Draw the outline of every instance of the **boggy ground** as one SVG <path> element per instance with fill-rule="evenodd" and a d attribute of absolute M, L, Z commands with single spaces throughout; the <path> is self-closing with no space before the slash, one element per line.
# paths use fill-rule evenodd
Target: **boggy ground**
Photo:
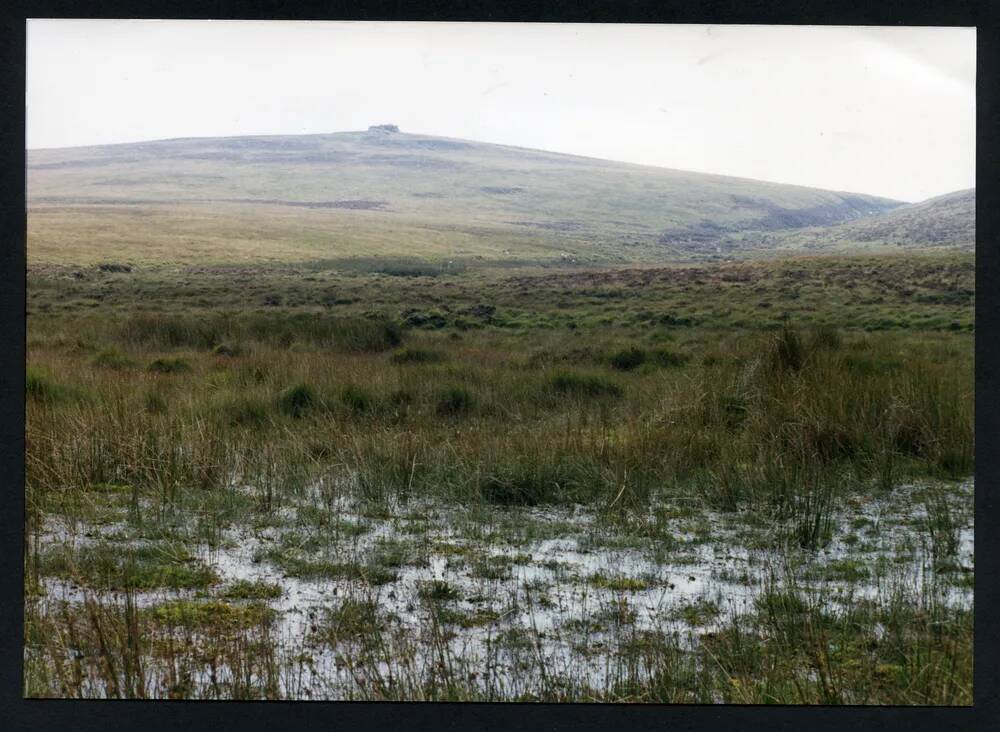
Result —
<path fill-rule="evenodd" d="M 971 257 L 941 256 L 798 260 L 615 271 L 420 267 L 409 261 L 193 270 L 44 267 L 29 271 L 25 692 L 30 696 L 555 700 L 946 704 L 971 704 L 973 402 Z"/>

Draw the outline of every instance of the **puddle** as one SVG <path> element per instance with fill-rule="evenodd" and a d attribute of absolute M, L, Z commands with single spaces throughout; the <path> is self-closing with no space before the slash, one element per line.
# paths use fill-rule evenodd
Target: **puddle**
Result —
<path fill-rule="evenodd" d="M 270 527 L 227 527 L 216 546 L 188 546 L 192 554 L 216 570 L 221 588 L 241 580 L 279 585 L 281 596 L 267 603 L 278 612 L 273 634 L 281 654 L 300 661 L 282 676 L 282 696 L 294 698 L 348 698 L 357 692 L 360 677 L 350 667 L 357 650 L 350 640 L 335 646 L 317 639 L 326 612 L 351 599 L 375 602 L 400 660 L 376 664 L 375 671 L 391 678 L 434 662 L 441 649 L 425 641 L 436 626 L 436 609 L 445 608 L 458 620 L 436 630 L 435 640 L 477 674 L 469 683 L 506 684 L 511 695 L 532 688 L 537 680 L 525 675 L 524 654 L 537 654 L 549 669 L 563 669 L 580 684 L 604 689 L 620 661 L 604 651 L 615 639 L 648 631 L 668 631 L 690 646 L 735 615 L 753 611 L 755 597 L 791 565 L 800 587 L 821 590 L 831 610 L 863 598 L 875 598 L 902 582 L 918 591 L 929 578 L 930 547 L 920 523 L 926 518 L 922 505 L 911 496 L 921 486 L 905 486 L 839 514 L 832 542 L 818 552 L 746 548 L 748 531 L 739 516 L 708 513 L 661 523 L 662 538 L 623 538 L 581 509 L 501 509 L 485 525 L 467 512 L 414 502 L 388 508 L 382 516 L 366 516 L 346 498 L 331 498 L 331 487 L 318 484 L 298 498 L 298 507 L 323 505 L 336 529 L 295 528 L 296 507 L 285 507 Z M 317 539 L 303 557 L 343 565 L 369 566 L 388 545 L 401 551 L 400 566 L 391 566 L 396 579 L 373 587 L 358 579 L 293 577 L 268 558 L 269 552 L 283 551 L 281 541 L 286 534 Z M 127 532 L 126 523 L 74 528 L 49 519 L 39 539 L 40 546 L 87 546 Z M 972 480 L 950 494 L 959 523 L 956 565 L 970 573 L 973 567 Z M 45 601 L 83 602 L 83 591 L 60 579 L 44 578 Z M 940 602 L 972 608 L 972 588 L 936 581 Z M 169 599 L 197 596 L 195 591 L 137 593 L 136 602 L 144 607 Z M 447 583 L 448 597 L 435 604 L 420 593 L 434 582 Z M 707 534 L 691 530 L 693 520 L 708 526 Z M 530 643 L 516 642 L 518 631 L 526 631 Z"/>

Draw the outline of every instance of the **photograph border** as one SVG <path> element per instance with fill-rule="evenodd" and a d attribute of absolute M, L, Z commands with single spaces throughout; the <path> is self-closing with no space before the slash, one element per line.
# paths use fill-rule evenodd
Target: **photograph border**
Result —
<path fill-rule="evenodd" d="M 529 728 L 595 730 L 627 725 L 668 725 L 674 729 L 799 729 L 805 725 L 817 730 L 851 727 L 962 730 L 997 728 L 1000 720 L 997 590 L 999 537 L 990 520 L 998 518 L 996 490 L 1000 412 L 997 407 L 1000 319 L 997 243 L 1000 239 L 1000 203 L 995 182 L 998 160 L 997 39 L 998 2 L 886 2 L 876 7 L 864 2 L 798 2 L 783 0 L 762 4 L 731 1 L 645 2 L 453 2 L 422 0 L 407 2 L 182 2 L 23 2 L 3 11 L 4 42 L 0 46 L 4 108 L 0 137 L 3 161 L 0 203 L 5 237 L 0 300 L 4 346 L 0 351 L 0 474 L 7 492 L 0 535 L 0 577 L 3 593 L 0 627 L 0 718 L 12 721 L 16 728 L 95 730 L 112 726 L 153 730 L 216 725 L 250 730 L 295 727 L 455 730 Z M 942 707 L 811 707 L 789 706 L 506 703 L 283 702 L 27 700 L 22 697 L 23 623 L 24 399 L 26 279 L 25 154 L 25 19 L 30 18 L 127 18 L 226 19 L 702 23 L 807 25 L 941 25 L 977 27 L 976 394 L 976 524 L 985 528 L 976 532 L 974 707 Z"/>

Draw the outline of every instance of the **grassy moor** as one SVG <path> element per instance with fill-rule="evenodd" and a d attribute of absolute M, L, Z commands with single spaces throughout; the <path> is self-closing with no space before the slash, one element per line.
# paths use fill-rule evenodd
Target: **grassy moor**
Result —
<path fill-rule="evenodd" d="M 973 702 L 974 190 L 918 204 L 400 132 L 380 125 L 367 131 L 325 135 L 194 139 L 29 152 L 24 694 L 34 697 L 417 700 L 956 705 Z"/>

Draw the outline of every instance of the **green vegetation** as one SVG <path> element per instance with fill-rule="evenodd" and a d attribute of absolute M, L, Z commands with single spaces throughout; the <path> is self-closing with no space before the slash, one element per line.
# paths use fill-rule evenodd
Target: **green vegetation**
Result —
<path fill-rule="evenodd" d="M 258 604 L 236 606 L 216 601 L 196 602 L 182 600 L 160 604 L 150 609 L 150 615 L 155 623 L 166 626 L 181 626 L 189 628 L 203 628 L 210 626 L 229 628 L 259 625 L 273 617 L 273 612 L 264 605 Z"/>
<path fill-rule="evenodd" d="M 134 361 L 115 349 L 105 349 L 100 352 L 93 358 L 92 363 L 94 366 L 113 370 L 124 370 L 132 368 L 136 365 Z"/>
<path fill-rule="evenodd" d="M 609 576 L 602 574 L 594 574 L 587 580 L 595 587 L 608 589 L 621 592 L 634 592 L 648 589 L 649 583 L 643 579 L 630 577 L 618 576 Z"/>
<path fill-rule="evenodd" d="M 217 576 L 211 569 L 192 557 L 184 545 L 178 543 L 150 544 L 124 551 L 117 547 L 102 545 L 80 549 L 76 553 L 54 548 L 39 558 L 40 571 L 44 574 L 72 579 L 90 586 L 111 589 L 125 589 L 138 590 L 156 588 L 188 589 L 208 587 L 217 581 Z"/>
<path fill-rule="evenodd" d="M 971 700 L 972 610 L 943 603 L 940 587 L 966 592 L 974 577 L 966 546 L 970 500 L 951 481 L 973 474 L 973 260 L 968 254 L 942 253 L 601 269 L 465 266 L 428 272 L 377 259 L 196 270 L 150 264 L 123 272 L 40 265 L 29 270 L 27 409 L 26 691 L 29 695 L 242 698 L 317 698 L 631 701 L 660 702 L 968 704 Z M 772 585 L 759 586 L 760 568 L 739 561 L 717 573 L 748 595 L 736 610 L 726 597 L 692 600 L 675 574 L 698 560 L 698 549 L 766 551 L 803 561 Z M 912 518 L 894 527 L 900 547 L 874 561 L 869 550 L 892 533 L 860 509 L 916 480 Z M 588 557 L 612 556 L 653 565 L 643 570 L 534 555 L 550 540 Z M 556 669 L 538 649 L 551 641 L 565 645 L 571 661 Z M 896 579 L 927 554 L 927 588 Z M 324 598 L 321 610 L 289 611 L 299 592 Z M 255 570 L 233 575 L 221 559 L 242 553 Z M 464 634 L 483 639 L 478 660 L 459 652 Z M 600 681 L 583 672 L 594 659 L 609 659 Z M 538 632 L 530 618 L 559 611 L 557 621 Z M 868 601 L 854 590 L 876 584 L 889 589 Z M 670 604 L 651 623 L 644 613 L 662 597 Z M 586 608 L 565 603 L 573 594 L 588 597 Z M 519 669 L 483 678 L 483 667 Z M 296 628 L 292 644 L 274 626 Z"/>
<path fill-rule="evenodd" d="M 228 586 L 222 596 L 227 599 L 236 599 L 240 600 L 249 599 L 274 599 L 282 596 L 282 590 L 279 585 L 258 581 L 239 580 Z"/>
<path fill-rule="evenodd" d="M 182 264 L 196 271 L 218 266 L 243 285 L 250 279 L 240 265 L 262 261 L 286 263 L 340 257 L 347 267 L 396 282 L 448 278 L 474 262 L 579 264 L 663 263 L 664 257 L 721 256 L 718 251 L 753 251 L 780 245 L 780 234 L 793 227 L 830 224 L 896 208 L 900 203 L 880 198 L 634 165 L 475 142 L 403 133 L 350 132 L 284 137 L 188 139 L 81 149 L 33 150 L 28 152 L 29 258 L 32 263 L 69 262 L 91 266 L 109 279 L 126 279 L 152 263 Z M 293 291 L 264 289 L 257 301 L 272 308 L 295 301 Z M 334 308 L 353 296 L 334 287 L 324 288 L 324 301 Z"/>
<path fill-rule="evenodd" d="M 422 585 L 418 592 L 419 596 L 423 599 L 430 602 L 447 602 L 459 599 L 460 595 L 459 591 L 444 580 L 431 580 Z"/>
<path fill-rule="evenodd" d="M 400 365 L 407 364 L 435 363 L 444 359 L 440 352 L 428 349 L 406 347 L 394 352 L 391 357 L 392 362 Z"/>
<path fill-rule="evenodd" d="M 587 374 L 568 371 L 563 371 L 553 375 L 549 381 L 551 388 L 559 393 L 581 397 L 597 397 L 608 396 L 617 397 L 623 394 L 621 387 L 608 378 L 595 374 Z"/>
<path fill-rule="evenodd" d="M 294 418 L 300 417 L 316 405 L 318 398 L 313 388 L 307 384 L 297 384 L 280 392 L 278 396 L 278 405 L 282 412 Z"/>
<path fill-rule="evenodd" d="M 148 367 L 149 371 L 161 373 L 183 373 L 191 370 L 191 366 L 189 362 L 182 358 L 157 358 L 150 363 Z"/>
<path fill-rule="evenodd" d="M 974 190 L 917 204 L 404 133 L 385 125 L 362 133 L 169 141 L 28 153 L 28 289 L 24 693 L 32 697 L 970 705 L 972 700 L 972 475 L 974 471 Z"/>

